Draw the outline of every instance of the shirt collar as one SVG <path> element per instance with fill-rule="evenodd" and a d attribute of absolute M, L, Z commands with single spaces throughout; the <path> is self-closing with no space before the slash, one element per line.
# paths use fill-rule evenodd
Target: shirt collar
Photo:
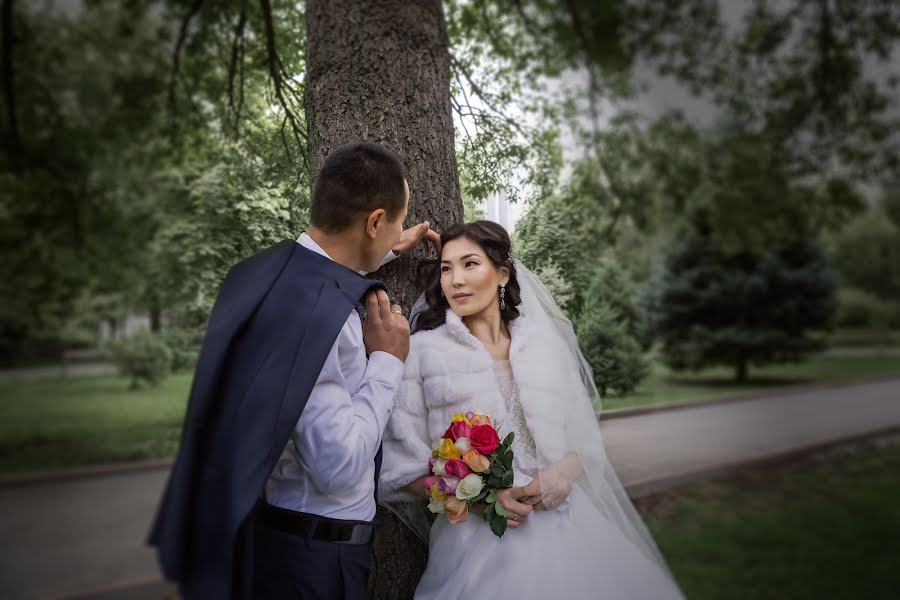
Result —
<path fill-rule="evenodd" d="M 326 251 L 320 246 L 305 232 L 298 237 L 297 242 L 302 246 L 333 261 L 334 259 L 328 255 Z"/>

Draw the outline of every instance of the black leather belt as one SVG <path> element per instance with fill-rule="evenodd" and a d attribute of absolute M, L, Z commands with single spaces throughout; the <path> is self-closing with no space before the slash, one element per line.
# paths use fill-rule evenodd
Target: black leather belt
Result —
<path fill-rule="evenodd" d="M 325 541 L 348 544 L 359 545 L 368 544 L 373 538 L 375 527 L 374 522 L 338 520 L 290 510 L 260 502 L 258 508 L 258 512 L 261 522 L 267 527 L 295 535 Z"/>

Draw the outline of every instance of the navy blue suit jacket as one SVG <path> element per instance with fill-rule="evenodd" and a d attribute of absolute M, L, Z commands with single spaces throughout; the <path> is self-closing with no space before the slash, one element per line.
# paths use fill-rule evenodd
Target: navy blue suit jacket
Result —
<path fill-rule="evenodd" d="M 243 595 L 233 585 L 249 576 L 248 534 L 243 527 L 303 410 L 327 356 L 350 312 L 370 288 L 381 285 L 291 241 L 285 241 L 233 267 L 224 281 L 211 314 L 192 385 L 180 448 L 151 530 L 149 542 L 157 547 L 163 574 L 179 583 L 182 595 L 189 600 L 238 598 Z"/>

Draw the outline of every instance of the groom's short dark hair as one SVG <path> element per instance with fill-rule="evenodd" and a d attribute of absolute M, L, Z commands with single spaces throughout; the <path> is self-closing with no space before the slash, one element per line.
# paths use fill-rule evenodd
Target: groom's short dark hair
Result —
<path fill-rule="evenodd" d="M 311 225 L 326 231 L 337 232 L 346 229 L 358 215 L 369 213 L 379 208 L 384 208 L 389 219 L 393 221 L 402 210 L 405 198 L 404 185 L 406 174 L 404 167 L 393 153 L 377 144 L 365 142 L 355 142 L 338 147 L 328 155 L 315 182 L 310 211 Z"/>

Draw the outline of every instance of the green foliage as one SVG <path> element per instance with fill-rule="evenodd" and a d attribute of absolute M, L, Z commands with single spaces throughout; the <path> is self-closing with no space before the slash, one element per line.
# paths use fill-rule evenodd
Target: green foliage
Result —
<path fill-rule="evenodd" d="M 149 276 L 154 285 L 148 290 L 158 305 L 170 309 L 178 322 L 189 327 L 203 324 L 222 280 L 230 267 L 239 261 L 276 242 L 293 237 L 306 226 L 306 196 L 293 190 L 288 182 L 273 182 L 263 175 L 263 159 L 248 154 L 242 147 L 225 145 L 217 163 L 193 166 L 172 171 L 160 186 L 164 191 L 168 210 L 149 246 L 152 254 Z"/>
<path fill-rule="evenodd" d="M 880 209 L 871 209 L 853 221 L 835 237 L 834 260 L 842 280 L 846 285 L 858 288 L 885 301 L 900 301 L 900 227 L 891 222 Z"/>
<path fill-rule="evenodd" d="M 729 252 L 716 243 L 714 234 L 706 228 L 683 231 L 671 244 L 664 267 L 645 288 L 643 304 L 648 308 L 655 334 L 662 340 L 663 360 L 674 369 L 694 369 L 717 364 L 733 366 L 737 379 L 744 380 L 748 364 L 762 364 L 793 361 L 821 347 L 822 341 L 809 336 L 810 331 L 829 327 L 834 309 L 834 274 L 818 243 L 802 239 L 777 241 L 764 251 Z"/>
<path fill-rule="evenodd" d="M 552 259 L 550 259 L 535 271 L 535 274 L 551 295 L 556 302 L 568 317 L 571 313 L 571 306 L 574 296 L 572 283 L 565 277 L 560 269 Z"/>
<path fill-rule="evenodd" d="M 644 356 L 639 339 L 646 334 L 646 324 L 636 305 L 632 286 L 622 270 L 607 259 L 598 267 L 589 285 L 584 306 L 576 322 L 577 337 L 583 353 L 593 371 L 595 384 L 602 396 L 612 391 L 618 394 L 626 394 L 632 391 L 649 372 L 649 364 Z"/>
<path fill-rule="evenodd" d="M 515 235 L 515 249 L 521 261 L 534 272 L 548 277 L 548 282 L 556 278 L 555 288 L 569 292 L 561 305 L 565 305 L 568 315 L 577 316 L 583 304 L 585 292 L 596 264 L 610 248 L 612 240 L 608 235 L 610 221 L 604 210 L 605 195 L 597 186 L 597 173 L 592 163 L 580 163 L 572 181 L 557 193 L 535 202 L 517 224 Z"/>
<path fill-rule="evenodd" d="M 836 325 L 840 327 L 885 329 L 891 327 L 900 327 L 900 301 L 890 302 L 858 288 L 848 287 L 837 290 L 837 312 L 835 320 Z"/>
<path fill-rule="evenodd" d="M 110 344 L 109 353 L 112 360 L 120 370 L 121 374 L 130 378 L 130 388 L 137 388 L 140 382 L 145 382 L 152 386 L 158 386 L 170 373 L 173 359 L 172 352 L 161 338 L 147 329 L 141 328 L 123 341 Z"/>
<path fill-rule="evenodd" d="M 203 332 L 199 329 L 167 329 L 162 332 L 161 338 L 172 353 L 171 372 L 178 373 L 192 371 L 196 364 L 203 338 Z"/>

